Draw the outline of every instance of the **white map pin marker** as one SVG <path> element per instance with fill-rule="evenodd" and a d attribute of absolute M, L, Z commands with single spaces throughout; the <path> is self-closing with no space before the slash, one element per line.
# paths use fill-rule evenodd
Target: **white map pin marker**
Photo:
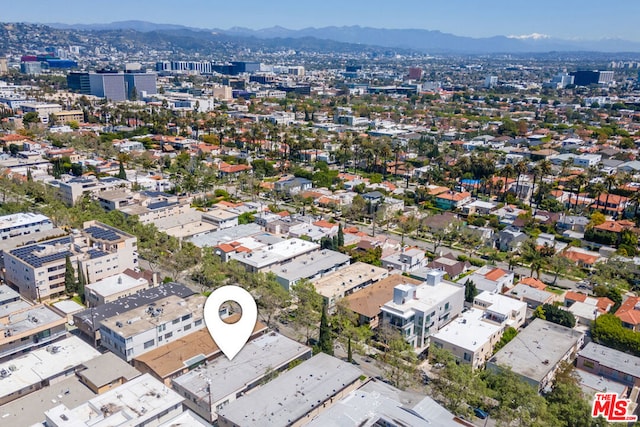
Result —
<path fill-rule="evenodd" d="M 257 308 L 255 300 L 249 292 L 242 288 L 237 286 L 223 286 L 212 292 L 205 302 L 204 309 L 204 320 L 210 334 L 218 346 L 228 359 L 232 360 L 244 346 L 253 332 L 257 319 Z M 234 323 L 225 323 L 221 318 L 219 312 L 220 306 L 226 301 L 235 301 L 241 308 L 242 312 L 240 320 Z"/>

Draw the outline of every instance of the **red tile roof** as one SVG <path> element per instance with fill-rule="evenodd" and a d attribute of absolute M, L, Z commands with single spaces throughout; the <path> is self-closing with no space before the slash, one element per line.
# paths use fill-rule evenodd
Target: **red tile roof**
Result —
<path fill-rule="evenodd" d="M 485 276 L 486 280 L 496 281 L 505 275 L 506 273 L 505 271 L 499 268 L 495 268 L 487 273 Z"/>
<path fill-rule="evenodd" d="M 635 307 L 640 301 L 640 297 L 629 297 L 624 301 L 615 314 L 622 322 L 632 325 L 640 325 L 640 310 L 636 310 Z"/>
<path fill-rule="evenodd" d="M 527 285 L 527 286 L 541 290 L 545 290 L 546 288 L 546 284 L 545 284 L 541 281 L 532 277 L 525 277 L 520 280 L 519 283 Z"/>

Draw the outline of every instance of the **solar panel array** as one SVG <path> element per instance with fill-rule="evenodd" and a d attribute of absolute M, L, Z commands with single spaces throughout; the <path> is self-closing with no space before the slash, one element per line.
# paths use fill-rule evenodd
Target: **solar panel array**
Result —
<path fill-rule="evenodd" d="M 90 226 L 83 231 L 87 232 L 95 239 L 111 241 L 115 241 L 120 240 L 120 236 L 112 230 L 102 228 L 94 226 Z"/>
<path fill-rule="evenodd" d="M 37 244 L 18 248 L 10 251 L 11 254 L 22 260 L 32 266 L 38 268 L 45 264 L 65 258 L 68 255 L 73 255 L 69 249 L 42 256 L 37 255 L 34 253 L 43 250 L 47 246 L 54 246 L 57 244 L 71 244 L 71 237 L 66 237 L 46 242 L 46 244 Z"/>
<path fill-rule="evenodd" d="M 108 253 L 98 249 L 90 249 L 87 253 L 90 257 L 90 259 L 93 259 L 109 255 Z"/>

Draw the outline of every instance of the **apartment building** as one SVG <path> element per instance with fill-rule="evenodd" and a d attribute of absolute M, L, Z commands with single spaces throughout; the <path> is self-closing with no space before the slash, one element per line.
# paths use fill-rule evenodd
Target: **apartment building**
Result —
<path fill-rule="evenodd" d="M 46 305 L 25 306 L 18 301 L 8 305 L 16 308 L 0 317 L 0 360 L 6 359 L 20 353 L 44 346 L 66 337 L 67 333 L 65 325 L 66 319 L 58 314 Z"/>
<path fill-rule="evenodd" d="M 132 295 L 140 291 L 157 285 L 157 281 L 154 285 L 153 278 L 150 284 L 148 279 L 131 270 L 126 270 L 125 272 L 113 275 L 85 286 L 85 299 L 88 307 L 94 307 L 111 302 L 124 297 Z"/>
<path fill-rule="evenodd" d="M 248 342 L 237 356 L 231 361 L 225 357 L 220 357 L 177 378 L 172 380 L 172 388 L 179 394 L 185 398 L 185 405 L 209 422 L 215 422 L 217 418 L 217 412 L 242 395 L 249 392 L 268 380 L 271 373 L 286 371 L 292 363 L 309 359 L 312 354 L 311 349 L 284 336 L 276 333 L 270 333 Z"/>
<path fill-rule="evenodd" d="M 350 256 L 336 251 L 325 249 L 324 250 L 316 251 L 302 255 L 291 261 L 285 264 L 275 266 L 268 270 L 276 275 L 276 280 L 287 290 L 303 279 L 314 280 L 333 273 L 349 265 L 350 261 Z"/>
<path fill-rule="evenodd" d="M 383 325 L 388 325 L 398 330 L 409 344 L 419 353 L 428 348 L 430 335 L 438 331 L 462 312 L 464 301 L 464 286 L 443 279 L 445 273 L 439 270 L 434 270 L 427 274 L 427 281 L 420 285 L 401 284 L 394 288 L 393 299 L 381 307 Z"/>
<path fill-rule="evenodd" d="M 310 359 L 284 373 L 265 385 L 239 398 L 220 409 L 218 413 L 218 423 L 221 427 L 288 426 L 296 427 L 304 425 L 362 384 L 363 372 L 355 366 L 323 353 L 319 353 Z"/>
<path fill-rule="evenodd" d="M 121 314 L 100 321 L 100 333 L 103 346 L 128 362 L 137 357 L 160 346 L 176 340 L 190 333 L 205 327 L 203 316 L 203 308 L 206 297 L 199 295 L 193 295 L 183 299 L 176 296 L 170 296 L 151 304 L 133 309 Z"/>
<path fill-rule="evenodd" d="M 273 243 L 254 251 L 250 251 L 235 252 L 228 256 L 229 259 L 235 260 L 244 266 L 250 272 L 262 272 L 272 267 L 285 264 L 302 255 L 318 250 L 321 246 L 316 243 L 310 242 L 300 239 L 294 238 Z"/>
<path fill-rule="evenodd" d="M 527 317 L 527 306 L 526 302 L 517 300 L 504 295 L 484 291 L 475 297 L 473 303 L 473 307 L 483 310 L 484 313 L 483 318 L 493 322 L 501 324 L 507 327 L 512 327 L 516 329 L 522 327 Z"/>
<path fill-rule="evenodd" d="M 96 281 L 137 267 L 137 237 L 96 221 L 87 221 L 82 230 L 74 230 L 71 235 L 20 247 L 4 253 L 5 269 L 5 279 L 8 284 L 17 288 L 24 297 L 34 301 L 47 300 L 64 294 L 64 280 L 67 256 L 71 261 L 74 269 L 82 268 L 88 281 Z"/>
<path fill-rule="evenodd" d="M 468 280 L 474 283 L 478 290 L 496 293 L 501 293 L 503 289 L 512 287 L 514 278 L 514 271 L 507 271 L 488 265 L 482 267 L 469 276 L 465 277 L 459 281 L 463 283 Z"/>
<path fill-rule="evenodd" d="M 358 262 L 345 266 L 336 271 L 316 279 L 312 281 L 317 292 L 322 295 L 329 308 L 333 307 L 337 300 L 369 286 L 389 276 L 388 270 L 384 268 L 378 267 L 362 262 Z"/>
<path fill-rule="evenodd" d="M 3 240 L 11 239 L 15 237 L 52 229 L 54 228 L 51 220 L 47 217 L 43 215 L 34 213 L 18 213 L 0 217 L 0 239 Z"/>
<path fill-rule="evenodd" d="M 72 409 L 62 404 L 55 407 L 45 412 L 46 425 L 50 427 L 88 426 L 95 426 L 98 419 L 100 425 L 145 427 L 159 426 L 179 416 L 183 413 L 182 403 L 184 399 L 148 374 L 144 374 L 127 382 L 122 385 L 107 392 L 94 397 Z"/>
<path fill-rule="evenodd" d="M 128 181 L 112 177 L 107 177 L 99 179 L 93 176 L 89 177 L 77 177 L 65 182 L 59 181 L 51 181 L 50 185 L 57 187 L 60 198 L 67 205 L 72 206 L 84 195 L 89 195 L 94 196 L 104 191 L 113 190 L 119 187 L 131 185 Z"/>
<path fill-rule="evenodd" d="M 475 369 L 482 367 L 487 359 L 491 356 L 495 345 L 500 339 L 504 331 L 504 325 L 499 323 L 495 323 L 485 318 L 483 310 L 472 308 L 463 313 L 453 321 L 430 337 L 431 344 L 438 348 L 443 348 L 451 352 L 459 362 L 469 364 Z"/>

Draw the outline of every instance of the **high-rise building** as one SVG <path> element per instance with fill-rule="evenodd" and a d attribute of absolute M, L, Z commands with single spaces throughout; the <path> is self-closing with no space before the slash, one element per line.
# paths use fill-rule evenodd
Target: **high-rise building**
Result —
<path fill-rule="evenodd" d="M 414 80 L 420 80 L 422 76 L 422 69 L 418 67 L 411 67 L 410 66 L 408 75 L 409 79 Z"/>
<path fill-rule="evenodd" d="M 0 57 L 0 75 L 5 74 L 8 72 L 8 68 L 7 59 L 3 57 Z"/>
<path fill-rule="evenodd" d="M 90 96 L 91 92 L 89 73 L 83 72 L 72 72 L 67 75 L 67 83 L 69 90 Z"/>
<path fill-rule="evenodd" d="M 157 93 L 156 82 L 157 74 L 153 73 L 133 72 L 129 72 L 125 73 L 112 70 L 101 70 L 94 73 L 70 73 L 67 77 L 68 86 L 70 90 L 105 98 L 114 101 L 122 101 L 137 98 L 144 92 L 148 95 Z"/>
<path fill-rule="evenodd" d="M 574 84 L 578 86 L 588 86 L 594 84 L 609 84 L 614 82 L 614 71 L 581 70 L 569 73 L 574 77 Z"/>
<path fill-rule="evenodd" d="M 496 76 L 487 76 L 484 83 L 484 87 L 487 88 L 491 88 L 496 86 L 498 82 L 498 77 Z"/>

